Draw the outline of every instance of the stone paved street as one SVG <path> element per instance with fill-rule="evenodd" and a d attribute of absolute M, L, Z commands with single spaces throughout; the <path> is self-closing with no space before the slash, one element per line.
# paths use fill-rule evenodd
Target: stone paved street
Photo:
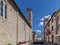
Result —
<path fill-rule="evenodd" d="M 54 45 L 52 44 L 30 44 L 33 45 Z"/>
<path fill-rule="evenodd" d="M 52 45 L 54 44 L 42 41 L 38 41 L 34 42 L 31 44 L 29 45 Z"/>

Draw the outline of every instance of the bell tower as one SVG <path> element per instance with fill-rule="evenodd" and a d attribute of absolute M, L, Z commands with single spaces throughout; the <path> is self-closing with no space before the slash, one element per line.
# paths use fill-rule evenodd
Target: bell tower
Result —
<path fill-rule="evenodd" d="M 27 11 L 27 17 L 28 15 L 27 19 L 29 23 L 31 26 L 32 28 L 32 9 L 28 8 Z"/>

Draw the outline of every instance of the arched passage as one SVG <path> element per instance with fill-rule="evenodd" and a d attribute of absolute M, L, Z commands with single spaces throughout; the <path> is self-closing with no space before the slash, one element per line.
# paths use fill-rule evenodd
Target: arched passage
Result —
<path fill-rule="evenodd" d="M 9 32 L 5 30 L 0 30 L 0 41 L 3 41 L 1 42 L 6 41 L 11 41 L 11 38 Z"/>

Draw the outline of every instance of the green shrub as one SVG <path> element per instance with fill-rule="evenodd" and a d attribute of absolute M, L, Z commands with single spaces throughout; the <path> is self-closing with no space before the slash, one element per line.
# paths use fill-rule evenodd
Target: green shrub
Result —
<path fill-rule="evenodd" d="M 10 43 L 6 44 L 9 45 L 13 45 Z"/>

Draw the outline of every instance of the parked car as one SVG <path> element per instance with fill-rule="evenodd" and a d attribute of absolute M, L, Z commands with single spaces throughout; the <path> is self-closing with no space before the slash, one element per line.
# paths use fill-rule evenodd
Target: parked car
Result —
<path fill-rule="evenodd" d="M 37 42 L 33 42 L 33 44 L 44 44 L 44 42 L 40 41 L 35 41 Z"/>

